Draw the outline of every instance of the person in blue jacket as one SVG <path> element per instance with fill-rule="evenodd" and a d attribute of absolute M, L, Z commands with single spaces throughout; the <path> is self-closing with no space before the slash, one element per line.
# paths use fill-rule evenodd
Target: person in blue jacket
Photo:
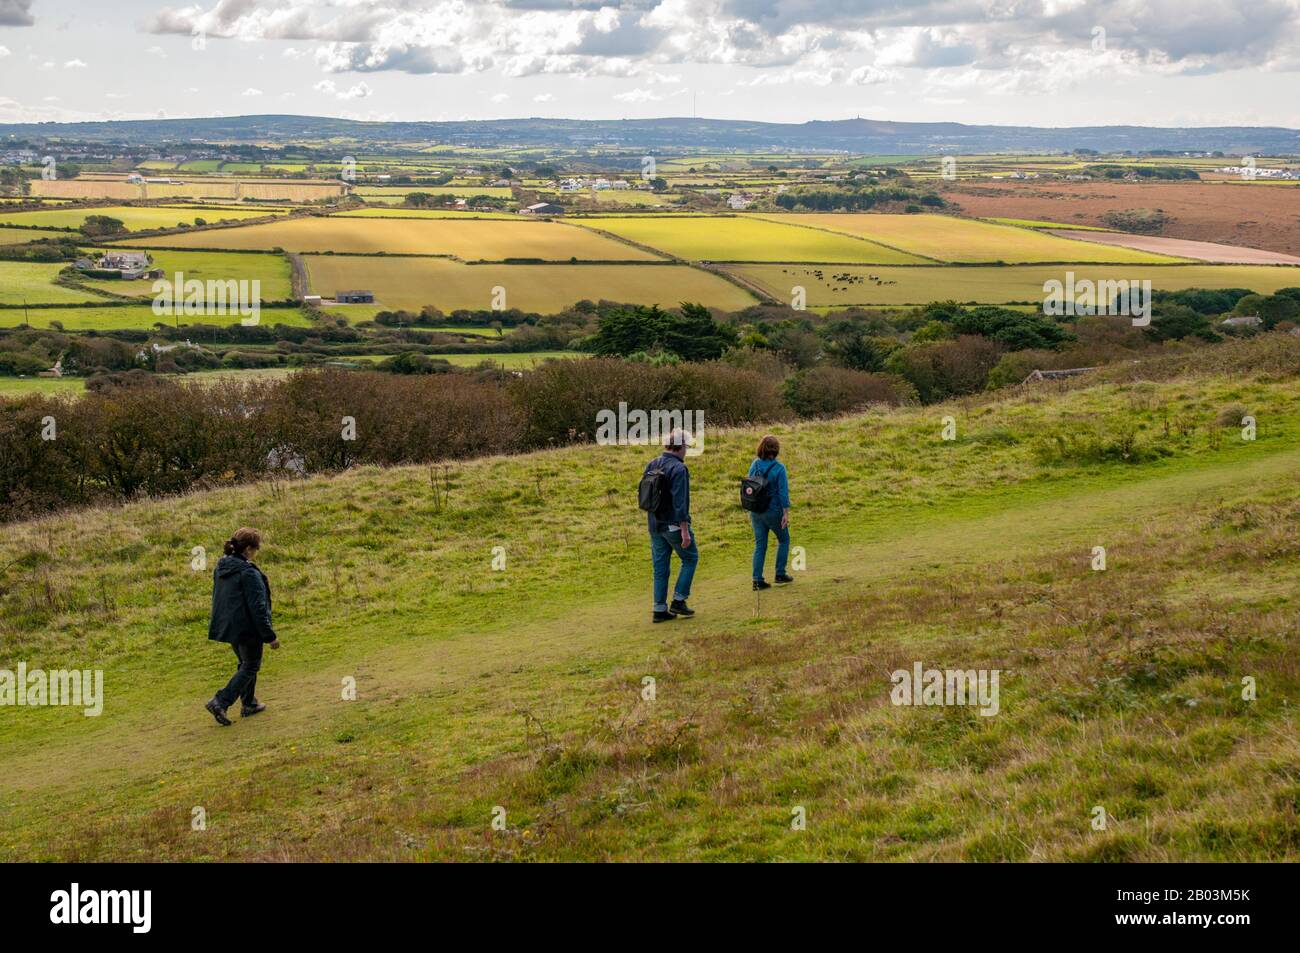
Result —
<path fill-rule="evenodd" d="M 228 684 L 206 703 L 205 708 L 221 726 L 232 724 L 226 712 L 237 699 L 242 701 L 240 717 L 249 717 L 265 710 L 266 706 L 257 700 L 255 691 L 265 644 L 276 650 L 281 646 L 272 625 L 270 586 L 266 576 L 252 561 L 261 547 L 261 537 L 257 530 L 245 527 L 238 530 L 224 545 L 224 555 L 215 567 L 209 640 L 230 644 L 238 659 L 238 667 Z"/>
<path fill-rule="evenodd" d="M 790 546 L 789 521 L 790 505 L 788 475 L 785 466 L 777 460 L 781 446 L 775 436 L 769 435 L 762 438 L 758 446 L 756 457 L 749 469 L 748 477 L 760 476 L 767 481 L 770 502 L 766 512 L 749 512 L 755 542 L 752 562 L 753 590 L 771 589 L 771 584 L 765 581 L 763 574 L 768 545 L 768 533 L 774 533 L 778 542 L 774 580 L 781 584 L 793 582 L 793 578 L 786 573 Z"/>
<path fill-rule="evenodd" d="M 690 474 L 684 462 L 689 436 L 683 429 L 675 428 L 666 436 L 663 454 L 646 464 L 643 476 L 659 469 L 663 486 L 658 508 L 647 514 L 653 573 L 653 605 L 652 622 L 657 623 L 692 617 L 695 613 L 687 604 L 699 556 L 697 544 L 692 532 L 690 509 Z M 673 591 L 672 602 L 668 601 L 670 562 L 673 553 L 679 557 L 680 567 Z"/>

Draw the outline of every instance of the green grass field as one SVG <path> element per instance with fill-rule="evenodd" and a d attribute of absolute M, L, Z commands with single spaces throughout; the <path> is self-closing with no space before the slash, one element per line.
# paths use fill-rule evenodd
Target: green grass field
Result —
<path fill-rule="evenodd" d="M 901 250 L 938 261 L 958 263 L 993 262 L 1020 263 L 1045 262 L 1096 262 L 1141 263 L 1173 262 L 1174 258 L 1044 235 L 1029 229 L 994 224 L 984 221 L 939 215 L 879 214 L 826 214 L 812 213 L 762 217 L 771 220 L 804 225 L 877 241 Z"/>
<path fill-rule="evenodd" d="M 273 212 L 259 209 L 237 210 L 221 208 L 138 206 L 111 206 L 106 207 L 47 210 L 7 213 L 0 213 L 0 224 L 27 225 L 64 229 L 78 229 L 89 215 L 100 215 L 118 219 L 131 231 L 174 228 L 181 224 L 194 225 L 199 218 L 210 224 L 267 216 Z"/>
<path fill-rule="evenodd" d="M 43 378 L 29 377 L 23 378 L 0 376 L 0 397 L 19 397 L 34 393 L 50 395 L 61 394 L 77 395 L 84 391 L 84 378 Z"/>
<path fill-rule="evenodd" d="M 815 268 L 807 265 L 729 265 L 724 268 L 781 301 L 791 301 L 793 286 L 805 288 L 808 306 L 845 306 L 855 304 L 903 305 L 949 299 L 977 303 L 1040 302 L 1044 299 L 1043 282 L 1054 279 L 1065 283 L 1067 271 L 1073 271 L 1077 279 L 1150 279 L 1154 290 L 1245 288 L 1267 294 L 1282 288 L 1300 286 L 1300 267 L 1245 265 L 1100 265 L 1080 263 L 1060 265 L 886 267 L 839 266 L 822 268 L 820 279 Z M 895 284 L 878 284 L 868 279 L 868 274 Z M 851 282 L 838 277 L 845 273 L 864 280 Z"/>
<path fill-rule="evenodd" d="M 64 266 L 58 263 L 40 263 L 9 261 L 0 261 L 0 304 L 21 305 L 25 302 L 29 304 L 47 304 L 80 303 L 103 300 L 98 296 L 89 292 L 63 287 L 54 283 Z"/>
<path fill-rule="evenodd" d="M 431 304 L 442 310 L 491 308 L 496 287 L 505 288 L 505 307 L 552 314 L 583 299 L 604 299 L 675 306 L 686 300 L 735 311 L 757 301 L 744 290 L 715 275 L 683 265 L 467 265 L 444 259 L 393 259 L 339 256 L 303 256 L 312 292 L 331 298 L 339 290 L 362 288 L 374 291 L 378 308 L 416 310 Z M 354 313 L 344 305 L 331 311 L 348 317 Z M 374 316 L 375 307 L 366 306 L 366 317 Z"/>
<path fill-rule="evenodd" d="M 473 367 L 485 362 L 497 365 L 507 369 L 529 369 L 547 360 L 554 359 L 576 360 L 586 358 L 586 354 L 568 351 L 547 351 L 537 352 L 479 355 L 465 354 L 440 354 L 428 355 L 432 358 L 444 360 L 454 365 L 465 367 Z"/>
<path fill-rule="evenodd" d="M 23 244 L 42 239 L 54 239 L 65 237 L 65 233 L 53 230 L 0 227 L 0 245 L 14 245 Z"/>
<path fill-rule="evenodd" d="M 0 723 L 0 860 L 77 860 L 1296 860 L 1299 855 L 1295 640 L 1300 558 L 1300 386 L 1294 374 L 1252 372 L 1249 354 L 1214 373 L 1153 383 L 1040 389 L 1021 396 L 707 435 L 705 454 L 691 460 L 693 512 L 702 555 L 689 622 L 651 627 L 644 523 L 630 498 L 648 448 L 591 446 L 452 464 L 449 495 L 436 503 L 427 468 L 361 469 L 336 477 L 230 489 L 10 525 L 0 542 L 0 665 L 103 668 L 106 702 L 98 719 L 67 708 L 14 708 Z M 256 720 L 219 730 L 200 706 L 231 670 L 229 649 L 205 641 L 211 577 L 190 567 L 195 545 L 213 553 L 236 525 L 261 527 L 283 649 L 267 655 L 258 694 L 271 708 Z M 781 436 L 794 496 L 792 531 L 807 560 L 794 586 L 756 596 L 749 589 L 749 527 L 734 504 L 734 483 L 765 428 Z M 983 718 L 971 708 L 891 706 L 891 670 L 930 667 L 997 669 L 1002 677 L 998 715 Z M 1146 454 L 1131 464 L 1050 457 L 1070 434 L 1109 439 L 1131 432 Z M 1260 421 L 1256 441 L 1214 421 L 1245 408 Z M 957 419 L 957 440 L 940 440 L 943 415 Z M 190 829 L 193 806 L 206 808 L 207 830 Z M 1088 565 L 1097 545 L 1109 554 L 1104 573 Z M 1093 806 L 1104 806 L 1108 828 L 1092 830 Z M 494 546 L 505 547 L 506 571 L 492 571 Z M 357 700 L 342 701 L 344 679 L 356 679 Z M 1255 700 L 1242 699 L 1244 675 L 1258 684 Z M 492 829 L 494 806 L 505 808 L 505 830 Z M 791 830 L 796 808 L 806 811 L 807 830 Z"/>
<path fill-rule="evenodd" d="M 149 329 L 159 322 L 171 327 L 195 324 L 223 325 L 240 323 L 244 316 L 236 312 L 197 316 L 175 315 L 159 316 L 154 313 L 151 304 L 138 306 L 86 307 L 64 307 L 33 309 L 27 312 L 30 326 L 37 328 L 47 328 L 57 320 L 67 331 Z M 260 322 L 268 325 L 281 324 L 300 327 L 311 326 L 311 321 L 297 308 L 267 308 L 260 311 Z M 20 309 L 0 309 L 0 328 L 22 325 L 24 312 Z"/>
<path fill-rule="evenodd" d="M 578 360 L 589 356 L 583 353 L 567 351 L 547 351 L 543 352 L 488 354 L 433 354 L 429 357 L 462 367 L 476 367 L 484 362 L 508 369 L 530 369 L 547 360 L 554 359 Z M 50 395 L 65 394 L 76 396 L 85 391 L 85 379 L 76 377 L 54 379 L 33 377 L 19 378 L 0 375 L 0 398 L 21 396 L 34 393 Z M 229 380 L 280 379 L 296 372 L 294 368 L 275 368 L 229 369 L 197 372 L 180 376 L 176 379 L 188 384 L 210 385 Z M 386 359 L 384 355 L 343 355 L 334 360 L 370 364 L 377 363 Z M 295 315 L 293 320 L 281 320 L 282 312 L 264 312 L 275 315 L 275 320 L 287 324 L 298 324 L 303 320 Z"/>
<path fill-rule="evenodd" d="M 292 297 L 291 269 L 287 259 L 281 255 L 228 252 L 189 252 L 165 249 L 151 251 L 155 267 L 163 269 L 165 279 L 174 282 L 176 273 L 180 272 L 186 280 L 191 278 L 203 281 L 260 280 L 261 299 L 265 301 L 283 300 Z M 132 280 L 92 280 L 83 281 L 87 286 L 115 294 L 152 298 L 154 282 L 146 279 Z"/>
<path fill-rule="evenodd" d="M 898 264 L 915 263 L 922 259 L 868 241 L 751 217 L 665 216 L 573 219 L 574 223 L 606 232 L 687 260 L 888 263 Z"/>
<path fill-rule="evenodd" d="M 372 254 L 378 252 L 414 255 L 453 255 L 466 260 L 502 260 L 508 258 L 539 258 L 545 260 L 652 260 L 657 257 L 634 247 L 566 224 L 540 221 L 413 219 L 400 221 L 330 216 L 298 219 L 209 232 L 172 235 L 124 243 L 176 248 L 272 249 L 279 246 L 287 251 L 347 254 Z"/>

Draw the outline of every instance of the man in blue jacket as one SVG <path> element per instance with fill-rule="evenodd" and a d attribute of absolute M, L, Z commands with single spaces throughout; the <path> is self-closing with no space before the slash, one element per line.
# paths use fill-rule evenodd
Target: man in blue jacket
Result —
<path fill-rule="evenodd" d="M 658 467 L 663 472 L 659 506 L 647 514 L 654 578 L 653 622 L 658 623 L 696 614 L 686 605 L 698 559 L 698 548 L 692 535 L 689 508 L 689 471 L 684 462 L 688 437 L 683 429 L 675 428 L 666 436 L 664 453 L 646 465 L 645 474 Z M 677 555 L 681 563 L 676 582 L 672 602 L 667 602 L 672 553 Z"/>

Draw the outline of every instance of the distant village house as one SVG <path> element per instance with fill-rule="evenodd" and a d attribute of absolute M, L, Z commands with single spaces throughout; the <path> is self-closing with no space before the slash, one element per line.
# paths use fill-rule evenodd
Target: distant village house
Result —
<path fill-rule="evenodd" d="M 79 259 L 73 264 L 79 271 L 101 273 L 101 276 L 120 278 L 124 280 L 153 279 L 162 277 L 163 273 L 162 269 L 154 268 L 151 256 L 145 252 L 110 250 L 96 260 L 85 258 Z"/>

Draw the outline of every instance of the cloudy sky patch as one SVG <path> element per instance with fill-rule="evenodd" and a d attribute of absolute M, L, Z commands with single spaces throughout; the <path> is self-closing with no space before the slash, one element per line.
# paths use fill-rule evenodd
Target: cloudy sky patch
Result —
<path fill-rule="evenodd" d="M 0 120 L 104 118 L 102 96 L 89 96 L 85 85 L 135 91 L 113 116 L 249 113 L 251 88 L 335 115 L 362 98 L 389 117 L 413 120 L 543 115 L 571 118 L 618 118 L 681 114 L 695 103 L 701 116 L 797 121 L 865 116 L 878 119 L 1048 125 L 1132 124 L 1159 125 L 1273 124 L 1300 127 L 1300 108 L 1294 95 L 1300 66 L 1300 0 L 613 0 L 195 0 L 187 3 L 129 0 L 97 8 L 76 0 L 0 0 L 0 82 L 8 93 L 0 103 Z M 42 70 L 41 63 L 84 65 Z"/>

